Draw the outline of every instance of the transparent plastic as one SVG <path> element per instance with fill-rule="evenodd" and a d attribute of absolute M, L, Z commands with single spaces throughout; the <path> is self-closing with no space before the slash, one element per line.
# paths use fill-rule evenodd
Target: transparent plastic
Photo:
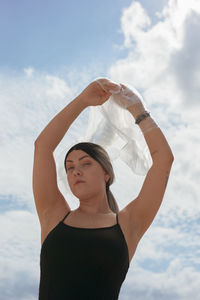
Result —
<path fill-rule="evenodd" d="M 116 83 L 106 78 L 109 81 L 118 85 L 118 89 L 114 90 L 108 90 L 108 88 L 106 86 L 106 80 L 102 80 L 102 78 L 100 78 L 95 80 L 102 88 L 102 89 L 111 93 L 112 93 L 113 100 L 114 100 L 116 104 L 120 106 L 121 108 L 126 109 L 132 105 L 142 101 L 144 101 L 138 91 L 133 87 L 130 88 L 126 85 Z"/>
<path fill-rule="evenodd" d="M 127 84 L 125 86 L 108 79 L 110 81 L 118 85 L 120 89 L 116 90 L 108 90 L 112 94 L 108 100 L 102 105 L 90 107 L 90 112 L 87 130 L 85 136 L 80 137 L 79 141 L 88 141 L 99 144 L 107 150 L 111 146 L 110 155 L 112 160 L 119 158 L 122 159 L 135 174 L 140 175 L 145 175 L 148 171 L 152 164 L 152 159 L 144 137 L 139 126 L 135 124 L 135 120 L 131 113 L 126 108 L 140 101 L 141 101 L 145 109 L 147 110 L 145 102 L 143 98 L 135 88 Z M 95 79 L 104 90 L 108 91 L 104 84 L 98 78 Z"/>

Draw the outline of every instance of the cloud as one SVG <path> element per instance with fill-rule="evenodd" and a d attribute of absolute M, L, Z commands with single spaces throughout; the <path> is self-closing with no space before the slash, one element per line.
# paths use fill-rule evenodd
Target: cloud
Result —
<path fill-rule="evenodd" d="M 48 75 L 45 77 L 48 85 L 49 86 L 46 90 L 46 95 L 49 96 L 54 96 L 60 98 L 64 98 L 65 95 L 70 94 L 70 88 L 66 85 L 65 81 L 55 76 L 50 76 Z"/>
<path fill-rule="evenodd" d="M 198 42 L 200 7 L 199 1 L 194 1 L 188 2 L 180 0 L 176 1 L 170 0 L 161 12 L 157 12 L 159 21 L 151 26 L 148 14 L 139 2 L 133 1 L 131 5 L 123 10 L 123 14 L 121 18 L 121 28 L 124 35 L 124 42 L 123 47 L 129 50 L 127 57 L 119 60 L 109 69 L 109 76 L 118 82 L 124 82 L 135 86 L 144 96 L 145 102 L 154 119 L 163 131 L 167 138 L 174 154 L 175 158 L 170 178 L 173 181 L 168 183 L 171 189 L 166 189 L 170 194 L 168 202 L 165 207 L 170 210 L 177 206 L 179 207 L 179 213 L 186 211 L 190 217 L 196 207 L 198 212 L 200 208 L 198 197 L 198 191 L 199 157 L 198 153 L 200 144 L 199 135 L 200 126 L 198 120 L 199 110 L 195 108 L 199 107 L 199 88 L 200 84 L 199 79 L 200 62 Z M 172 195 L 177 185 L 176 202 L 174 203 L 174 195 Z"/>
<path fill-rule="evenodd" d="M 187 110 L 187 106 L 199 108 L 199 97 L 200 75 L 200 51 L 199 53 L 200 45 L 200 41 L 196 38 L 200 30 L 200 12 L 198 12 L 191 10 L 187 16 L 184 23 L 184 35 L 183 39 L 182 46 L 171 54 L 169 65 L 169 68 L 173 73 L 177 83 L 178 87 L 182 93 L 183 104 Z"/>
<path fill-rule="evenodd" d="M 34 72 L 34 68 L 28 67 L 30 68 L 25 68 L 24 71 L 27 76 L 27 77 L 31 77 Z"/>
<path fill-rule="evenodd" d="M 141 38 L 141 34 L 142 36 L 144 34 L 144 30 L 150 26 L 151 22 L 151 21 L 145 10 L 139 2 L 132 2 L 132 4 L 127 8 L 123 10 L 123 13 L 121 19 L 121 27 L 122 31 L 124 34 L 124 46 L 129 48 L 132 44 L 132 40 L 136 40 Z"/>
<path fill-rule="evenodd" d="M 29 300 L 37 299 L 39 268 L 39 246 L 40 232 L 39 223 L 33 214 L 27 211 L 14 209 L 16 210 L 9 211 L 4 214 L 1 214 L 0 220 L 1 236 L 0 263 L 1 267 L 0 272 L 0 281 L 1 299 L 6 300 L 12 299 Z"/>
<path fill-rule="evenodd" d="M 145 101 L 154 118 L 164 133 L 169 143 L 175 158 L 163 202 L 155 220 L 138 245 L 133 261 L 133 270 L 122 292 L 122 299 L 129 299 L 133 298 L 142 299 L 188 299 L 192 297 L 198 300 L 198 286 L 200 281 L 199 246 L 199 238 L 198 234 L 200 203 L 198 199 L 199 162 L 199 132 L 200 128 L 198 119 L 199 113 L 199 94 L 200 78 L 199 73 L 200 65 L 198 33 L 199 29 L 200 7 L 199 1 L 178 1 L 170 0 L 161 12 L 157 12 L 158 21 L 153 26 L 148 14 L 139 2 L 133 1 L 131 5 L 124 10 L 121 19 L 121 28 L 124 35 L 124 42 L 120 49 L 128 48 L 128 56 L 117 61 L 110 69 L 108 73 L 113 80 L 134 85 L 144 96 Z M 192 288 L 188 282 L 193 282 Z"/>
<path fill-rule="evenodd" d="M 172 113 L 176 111 L 177 116 L 183 113 L 182 117 L 191 123 L 194 118 L 197 118 L 197 111 L 193 110 L 193 105 L 198 106 L 200 102 L 198 100 L 200 79 L 199 70 L 200 69 L 199 42 L 198 36 L 199 28 L 200 6 L 199 1 L 186 2 L 181 0 L 177 1 L 172 0 L 164 7 L 163 11 L 157 14 L 160 20 L 152 26 L 147 12 L 144 10 L 139 2 L 133 1 L 129 7 L 125 9 L 121 18 L 121 28 L 124 35 L 124 42 L 123 47 L 129 50 L 127 57 L 119 60 L 109 69 L 109 75 L 116 81 L 132 84 L 142 92 L 149 105 L 163 104 Z M 189 108 L 190 114 L 187 114 Z"/>
<path fill-rule="evenodd" d="M 2 159 L 1 163 L 0 184 L 1 194 L 14 194 L 16 198 L 26 202 L 31 193 L 32 187 L 32 183 L 30 177 L 30 172 L 32 168 L 33 160 L 34 141 L 45 126 L 56 113 L 62 109 L 73 96 L 73 87 L 69 87 L 66 81 L 58 77 L 47 74 L 39 73 L 35 71 L 32 75 L 27 77 L 26 74 L 16 73 L 14 75 L 8 74 L 0 74 L 1 90 L 1 109 L 0 130 L 1 142 L 0 155 Z"/>

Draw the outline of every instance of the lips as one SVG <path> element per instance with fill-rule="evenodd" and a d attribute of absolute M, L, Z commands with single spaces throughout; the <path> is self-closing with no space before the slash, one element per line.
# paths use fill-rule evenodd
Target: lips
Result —
<path fill-rule="evenodd" d="M 75 185 L 79 183 L 83 183 L 85 182 L 81 180 L 77 180 L 75 183 Z"/>

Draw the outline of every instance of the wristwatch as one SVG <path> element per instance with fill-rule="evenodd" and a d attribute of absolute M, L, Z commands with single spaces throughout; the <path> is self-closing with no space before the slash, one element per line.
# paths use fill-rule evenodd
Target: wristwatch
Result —
<path fill-rule="evenodd" d="M 140 114 L 137 118 L 135 122 L 135 124 L 139 124 L 141 121 L 149 116 L 150 116 L 150 112 L 145 111 L 144 113 Z"/>

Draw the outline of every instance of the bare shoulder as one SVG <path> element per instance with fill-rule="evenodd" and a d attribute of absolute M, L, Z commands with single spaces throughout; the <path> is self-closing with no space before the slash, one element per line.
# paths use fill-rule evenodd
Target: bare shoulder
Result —
<path fill-rule="evenodd" d="M 53 208 L 54 209 L 50 209 L 45 212 L 45 216 L 41 225 L 41 244 L 43 243 L 47 236 L 52 230 L 64 217 L 69 211 L 71 211 L 67 202 L 58 202 L 58 205 Z"/>

